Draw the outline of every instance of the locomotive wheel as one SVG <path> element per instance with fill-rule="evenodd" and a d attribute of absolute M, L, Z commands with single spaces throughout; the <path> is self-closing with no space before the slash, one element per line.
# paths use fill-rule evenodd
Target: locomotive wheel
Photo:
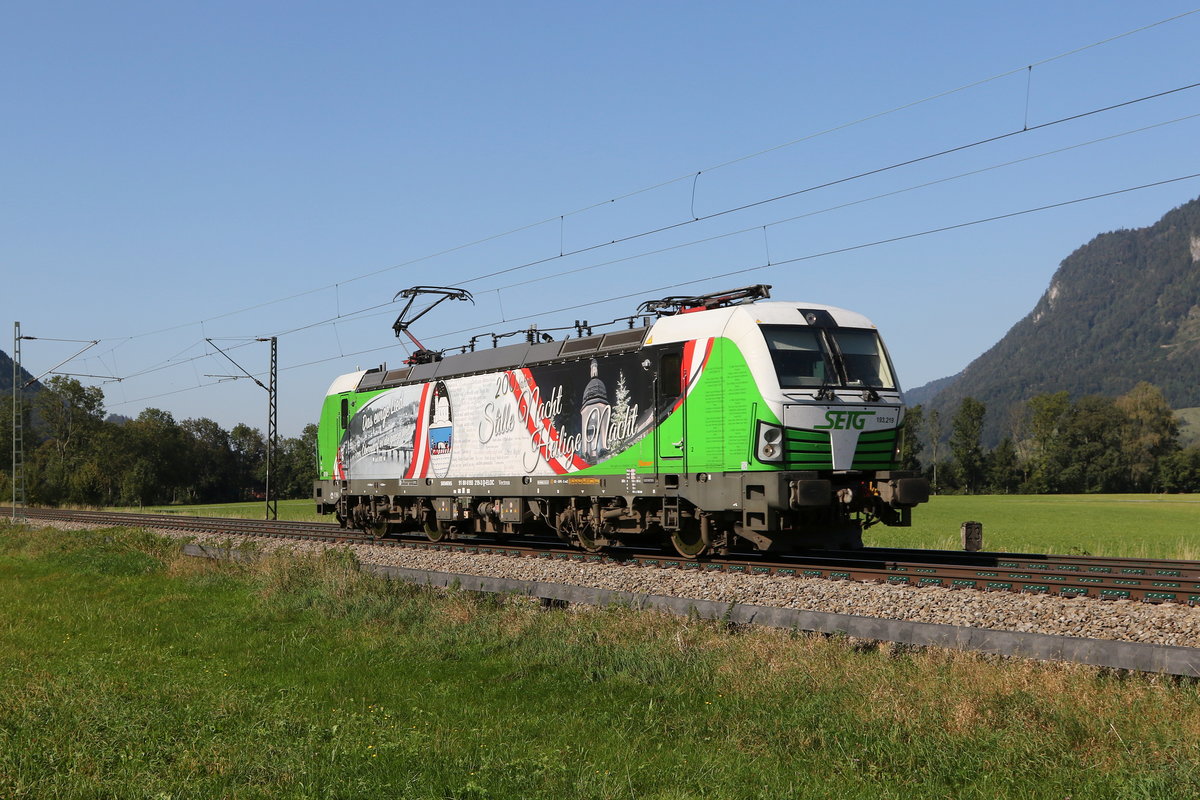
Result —
<path fill-rule="evenodd" d="M 450 532 L 450 527 L 448 523 L 437 520 L 431 512 L 426 517 L 422 525 L 422 529 L 428 540 L 432 542 L 440 542 L 445 540 Z"/>
<path fill-rule="evenodd" d="M 578 508 L 567 508 L 558 516 L 558 533 L 568 541 L 580 547 L 586 551 L 595 553 L 601 550 L 603 546 L 597 542 L 596 532 L 591 517 L 583 513 Z"/>
<path fill-rule="evenodd" d="M 694 519 L 686 522 L 678 530 L 672 531 L 670 536 L 672 544 L 677 553 L 686 558 L 696 558 L 707 554 L 710 546 L 704 534 L 703 523 Z"/>
<path fill-rule="evenodd" d="M 594 531 L 592 527 L 588 522 L 581 526 L 576 536 L 579 546 L 586 551 L 594 553 L 598 552 L 602 549 L 602 545 L 598 544 L 594 536 Z"/>
<path fill-rule="evenodd" d="M 365 526 L 364 531 L 373 539 L 385 538 L 388 531 L 388 524 L 386 520 L 370 523 Z"/>

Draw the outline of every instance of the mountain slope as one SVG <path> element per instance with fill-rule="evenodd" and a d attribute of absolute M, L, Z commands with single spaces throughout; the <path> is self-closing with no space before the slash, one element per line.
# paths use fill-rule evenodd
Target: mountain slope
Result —
<path fill-rule="evenodd" d="M 1067 390 L 1074 398 L 1090 394 L 1119 395 L 1143 380 L 1159 385 L 1174 408 L 1200 406 L 1200 202 L 1199 198 L 1174 209 L 1151 227 L 1103 233 L 1065 258 L 1047 290 L 1034 309 L 991 348 L 955 377 L 928 403 L 948 421 L 966 395 L 986 403 L 985 443 L 993 444 L 1010 433 L 1012 416 L 1024 401 L 1037 394 Z M 920 397 L 926 386 L 910 394 Z"/>
<path fill-rule="evenodd" d="M 11 396 L 13 380 L 13 362 L 11 357 L 0 349 L 0 395 L 7 394 Z M 36 383 L 24 390 L 26 394 L 33 394 L 42 388 L 41 383 Z M 22 367 L 21 372 L 21 382 L 25 383 L 34 377 Z"/>

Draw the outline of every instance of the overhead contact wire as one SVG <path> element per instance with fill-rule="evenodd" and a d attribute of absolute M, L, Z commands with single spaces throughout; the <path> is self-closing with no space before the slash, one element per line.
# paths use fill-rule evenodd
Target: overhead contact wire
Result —
<path fill-rule="evenodd" d="M 728 160 L 685 175 L 665 180 L 567 212 L 402 262 L 340 281 L 340 283 L 351 283 L 509 236 L 606 205 L 698 176 L 702 172 L 710 172 L 750 160 L 815 139 L 986 84 L 1038 66 L 1050 63 L 1184 18 L 1200 12 L 1200 8 L 1195 8 L 1040 60 L 916 100 L 840 124 L 770 147 Z M 221 319 L 306 296 L 335 287 L 336 283 L 318 287 L 287 296 L 248 306 L 208 318 L 212 320 Z M 128 340 L 172 331 L 196 323 L 192 322 L 125 337 L 107 337 Z"/>
<path fill-rule="evenodd" d="M 820 209 L 754 226 L 580 267 L 550 275 L 512 283 L 486 290 L 499 292 L 505 289 L 516 288 L 564 276 L 588 271 L 743 234 L 762 228 L 767 228 L 939 184 L 1080 148 L 1200 117 L 1198 113 L 1111 135 L 939 179 Z M 352 311 L 335 318 L 328 318 L 301 326 L 276 332 L 271 335 L 282 336 L 342 321 L 354 321 L 390 314 L 392 303 L 386 302 Z M 178 356 L 200 343 L 195 342 L 166 361 L 129 375 L 126 379 L 137 377 L 183 365 L 210 356 L 207 352 L 202 355 L 176 361 Z M 368 313 L 384 307 L 390 310 L 374 314 Z M 235 347 L 248 346 L 241 343 Z M 344 351 L 339 342 L 339 351 Z"/>
<path fill-rule="evenodd" d="M 715 274 L 704 277 L 639 290 L 610 297 L 509 318 L 507 323 L 591 307 L 708 281 L 874 247 L 1031 214 L 1193 179 L 1200 178 L 1199 172 L 1163 180 L 1011 212 L 848 246 Z M 501 322 L 497 321 L 428 336 L 430 341 L 463 334 Z M 288 366 L 280 369 L 291 370 L 336 361 L 338 355 Z M 349 357 L 379 352 L 394 348 L 395 343 L 345 354 Z"/>

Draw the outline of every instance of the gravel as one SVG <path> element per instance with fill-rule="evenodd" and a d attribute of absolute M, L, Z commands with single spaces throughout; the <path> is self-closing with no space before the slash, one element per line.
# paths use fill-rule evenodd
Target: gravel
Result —
<path fill-rule="evenodd" d="M 635 593 L 815 611 L 918 622 L 1200 648 L 1200 609 L 1178 604 L 1155 604 L 1126 600 L 1110 600 L 871 583 L 763 575 L 733 574 L 615 564 L 607 564 L 355 544 L 335 544 L 248 537 L 264 550 L 287 549 L 298 553 L 333 547 L 349 548 L 362 563 L 520 580 L 559 583 Z M 164 531 L 161 533 L 215 546 L 227 544 L 231 534 L 201 534 Z M 86 527 L 58 523 L 56 527 Z"/>

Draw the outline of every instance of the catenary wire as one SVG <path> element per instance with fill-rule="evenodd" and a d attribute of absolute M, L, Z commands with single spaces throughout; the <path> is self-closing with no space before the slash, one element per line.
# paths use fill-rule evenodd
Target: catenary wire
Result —
<path fill-rule="evenodd" d="M 577 310 L 695 284 L 803 262 L 885 245 L 1065 207 L 1142 190 L 1200 178 L 1200 171 L 1175 177 L 1034 207 L 885 238 L 751 266 L 622 294 L 512 318 L 508 322 Z M 390 343 L 385 345 L 321 359 L 317 359 L 280 368 L 281 372 L 327 363 L 342 358 L 364 355 L 393 349 L 403 343 Z M 459 335 L 498 323 L 491 322 L 428 336 L 430 341 Z M 114 407 L 194 390 L 204 386 L 196 386 L 125 401 Z"/>
<path fill-rule="evenodd" d="M 556 221 L 562 222 L 565 218 L 676 183 L 756 158 L 952 95 L 1040 66 L 1054 62 L 1185 18 L 1200 12 L 1200 8 L 1195 8 L 1011 69 L 881 111 L 697 170 L 569 211 L 435 252 L 325 285 L 206 318 L 210 321 L 229 317 L 296 299 L 409 266 L 503 238 Z M 108 337 L 110 341 L 118 341 L 117 347 L 126 341 L 178 330 L 206 320 L 200 320 L 122 337 Z"/>
<path fill-rule="evenodd" d="M 468 278 L 460 282 L 466 284 L 522 270 L 673 230 L 725 216 L 871 176 L 993 143 L 1024 134 L 1033 132 L 1200 87 L 1200 81 L 1048 121 L 1034 126 L 1017 129 L 840 178 L 685 220 L 570 251 L 495 270 Z M 337 320 L 350 320 L 356 315 L 387 306 L 389 302 L 335 317 L 320 320 L 274 334 L 284 335 L 331 323 Z M 291 296 L 298 297 L 312 292 L 307 292 Z M 143 370 L 138 375 L 154 370 Z M 751 227 L 761 227 L 761 223 Z"/>
<path fill-rule="evenodd" d="M 599 268 L 735 236 L 758 230 L 912 191 L 1036 159 L 1050 156 L 1196 118 L 1199 114 L 1192 114 L 1029 156 L 867 197 L 785 218 L 732 231 L 559 272 L 546 276 L 483 289 L 483 292 L 501 291 L 567 275 L 580 273 Z M 371 318 L 393 313 L 393 302 L 388 301 L 290 328 L 276 331 L 272 335 L 280 337 L 322 326 Z M 177 361 L 176 357 L 202 343 L 194 342 L 175 357 L 130 375 L 126 379 L 161 371 L 212 356 L 208 352 Z M 497 275 L 508 273 L 543 262 L 535 262 L 466 279 L 458 283 L 469 284 Z M 248 342 L 237 346 L 242 347 L 253 343 Z M 248 337 L 226 337 L 241 339 Z M 1095 112 L 1083 112 L 1088 115 Z"/>

